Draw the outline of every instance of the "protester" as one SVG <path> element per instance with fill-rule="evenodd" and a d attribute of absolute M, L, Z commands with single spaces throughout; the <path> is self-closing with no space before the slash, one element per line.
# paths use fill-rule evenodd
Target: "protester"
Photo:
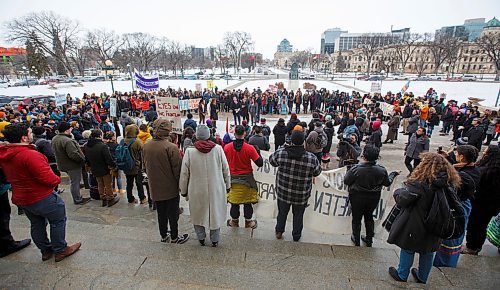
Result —
<path fill-rule="evenodd" d="M 210 132 L 208 127 L 200 124 L 196 133 L 197 140 L 193 146 L 187 150 L 183 159 L 179 186 L 181 195 L 185 197 L 189 201 L 190 215 L 198 239 L 201 245 L 205 246 L 206 228 L 210 230 L 210 238 L 213 248 L 217 246 L 220 240 L 220 229 L 226 220 L 227 202 L 227 194 L 230 190 L 231 182 L 229 168 L 223 149 L 210 140 Z"/>
<path fill-rule="evenodd" d="M 400 123 L 400 116 L 399 112 L 394 112 L 394 114 L 388 123 L 388 130 L 386 138 L 384 142 L 382 143 L 386 144 L 388 143 L 393 144 L 394 141 L 397 140 L 398 135 L 398 131 Z"/>
<path fill-rule="evenodd" d="M 63 200 L 54 190 L 55 186 L 60 183 L 60 178 L 54 174 L 43 154 L 39 153 L 31 143 L 33 138 L 31 128 L 23 123 L 7 125 L 2 132 L 9 144 L 0 147 L 0 165 L 7 179 L 12 185 L 12 202 L 22 208 L 30 221 L 32 238 L 36 246 L 40 249 L 42 256 L 42 261 L 47 261 L 55 255 L 55 261 L 59 262 L 79 250 L 81 243 L 76 243 L 68 247 L 65 239 L 66 217 L 65 205 Z M 47 221 L 50 225 L 50 242 L 46 233 Z M 17 246 L 25 246 L 26 240 Z M 65 131 L 69 129 L 69 124 L 66 123 L 68 127 Z"/>
<path fill-rule="evenodd" d="M 429 150 L 430 141 L 425 133 L 425 128 L 418 128 L 415 133 L 410 135 L 410 139 L 405 149 L 405 160 L 404 162 L 410 173 L 411 174 L 414 169 L 419 165 L 421 159 L 420 155 L 424 152 L 428 152 Z M 413 161 L 413 166 L 412 164 Z"/>
<path fill-rule="evenodd" d="M 134 197 L 132 192 L 135 182 L 137 189 L 138 196 L 141 204 L 145 204 L 148 202 L 147 198 L 144 193 L 144 189 L 142 181 L 143 178 L 141 172 L 141 163 L 142 145 L 141 141 L 137 139 L 137 135 L 139 130 L 136 124 L 132 124 L 125 127 L 124 133 L 125 138 L 119 146 L 127 146 L 132 159 L 133 159 L 133 164 L 132 168 L 128 170 L 124 170 L 126 178 L 126 188 L 128 203 L 136 204 L 140 202 Z"/>
<path fill-rule="evenodd" d="M 103 132 L 98 129 L 92 130 L 90 139 L 84 147 L 84 152 L 87 165 L 90 166 L 92 174 L 95 177 L 97 181 L 100 198 L 102 202 L 102 207 L 106 206 L 110 207 L 116 204 L 120 199 L 120 197 L 113 194 L 112 178 L 111 171 L 116 171 L 116 164 L 111 154 L 107 145 L 103 141 Z"/>
<path fill-rule="evenodd" d="M 254 146 L 260 150 L 267 151 L 271 150 L 270 149 L 270 145 L 268 139 L 264 137 L 262 131 L 262 127 L 257 125 L 256 124 L 253 128 L 253 130 L 254 134 L 249 138 L 248 143 L 249 144 Z"/>
<path fill-rule="evenodd" d="M 193 116 L 190 112 L 189 114 L 188 112 L 186 122 L 185 120 L 183 128 L 186 129 L 188 127 L 190 127 L 194 130 L 192 131 L 196 131 L 197 125 L 196 121 L 192 119 L 193 117 Z"/>
<path fill-rule="evenodd" d="M 88 203 L 91 199 L 88 193 L 84 192 L 82 195 L 80 192 L 80 183 L 82 176 L 82 167 L 85 161 L 85 157 L 78 144 L 72 137 L 70 124 L 66 122 L 61 122 L 58 127 L 58 133 L 52 140 L 52 146 L 56 160 L 58 169 L 68 174 L 70 181 L 70 189 L 73 199 L 73 203 L 81 205 Z"/>
<path fill-rule="evenodd" d="M 253 169 L 251 164 L 252 160 L 258 167 L 263 167 L 263 159 L 257 152 L 255 148 L 244 141 L 245 134 L 243 126 L 237 125 L 234 130 L 236 139 L 224 147 L 224 151 L 229 165 L 231 176 L 231 188 L 227 199 L 231 206 L 230 213 L 231 219 L 227 220 L 227 225 L 231 227 L 239 227 L 240 205 L 244 206 L 245 228 L 257 229 L 257 220 L 253 219 L 253 204 L 258 203 L 258 198 L 257 185 L 253 176 Z"/>
<path fill-rule="evenodd" d="M 390 230 L 388 239 L 388 243 L 396 245 L 401 248 L 398 268 L 390 267 L 389 274 L 395 281 L 406 282 L 413 262 L 415 253 L 419 253 L 419 265 L 418 269 L 412 268 L 411 273 L 418 283 L 426 283 L 431 271 L 436 251 L 441 243 L 441 239 L 428 231 L 424 224 L 424 219 L 429 211 L 433 202 L 434 195 L 449 191 L 453 191 L 460 186 L 460 177 L 457 172 L 449 162 L 442 156 L 436 153 L 423 153 L 421 160 L 421 164 L 413 171 L 403 187 L 394 192 L 394 196 L 397 205 L 401 208 L 401 212 L 394 221 Z"/>
<path fill-rule="evenodd" d="M 327 143 L 328 143 L 328 139 L 322 127 L 322 123 L 318 121 L 314 124 L 314 130 L 310 132 L 309 133 L 305 142 L 305 147 L 306 151 L 313 153 L 317 158 L 320 163 L 321 161 L 323 148 L 326 147 Z"/>
<path fill-rule="evenodd" d="M 148 125 L 144 124 L 141 124 L 139 127 L 139 132 L 137 136 L 137 137 L 141 142 L 143 146 L 148 140 L 152 139 L 152 136 L 149 131 Z"/>
<path fill-rule="evenodd" d="M 274 137 L 275 151 L 281 146 L 285 144 L 286 140 L 286 136 L 288 132 L 287 126 L 285 125 L 285 121 L 283 118 L 279 118 L 279 119 L 277 123 L 274 127 L 272 132 L 273 132 Z"/>
<path fill-rule="evenodd" d="M 286 221 L 291 206 L 293 217 L 293 225 L 292 236 L 294 241 L 299 241 L 302 235 L 303 223 L 303 216 L 311 193 L 313 177 L 318 176 L 322 172 L 320 162 L 315 155 L 305 150 L 304 145 L 305 134 L 301 131 L 293 131 L 291 135 L 291 146 L 281 147 L 270 156 L 269 161 L 271 165 L 278 168 L 276 182 L 276 187 L 278 210 L 277 223 L 275 229 L 275 234 L 277 239 L 282 239 L 285 231 Z"/>
<path fill-rule="evenodd" d="M 153 139 L 145 144 L 142 152 L 143 158 L 144 168 L 148 176 L 148 182 L 152 197 L 156 205 L 159 230 L 161 237 L 161 242 L 165 243 L 170 240 L 171 243 L 182 244 L 186 242 L 189 238 L 189 234 L 178 235 L 179 203 L 180 203 L 179 188 L 179 183 L 182 160 L 179 150 L 176 145 L 170 142 L 170 133 L 172 130 L 172 124 L 169 120 L 161 119 L 157 119 L 153 124 Z M 170 234 L 167 232 L 170 225 Z"/>
<path fill-rule="evenodd" d="M 337 146 L 337 157 L 339 157 L 339 163 L 338 167 L 340 168 L 346 166 L 349 168 L 351 166 L 358 163 L 358 158 L 361 153 L 361 149 L 357 141 L 357 134 L 350 134 L 344 139 L 340 140 Z"/>
<path fill-rule="evenodd" d="M 116 134 L 115 132 L 109 131 L 104 136 L 104 140 L 109 149 L 111 155 L 115 163 L 116 163 L 116 149 L 118 145 L 116 141 Z M 122 178 L 123 171 L 116 168 L 116 173 L 115 171 L 112 175 L 113 193 L 125 193 L 127 192 L 123 189 Z"/>
<path fill-rule="evenodd" d="M 373 144 L 374 147 L 381 148 L 382 146 L 382 141 L 381 141 L 383 133 L 382 134 L 381 125 L 381 121 L 380 121 L 377 120 L 372 122 L 372 132 L 367 142 L 369 144 Z"/>
<path fill-rule="evenodd" d="M 373 213 L 379 203 L 383 186 L 388 187 L 393 183 L 394 179 L 399 173 L 394 171 L 389 174 L 383 166 L 376 164 L 381 150 L 377 147 L 370 144 L 364 147 L 362 154 L 363 161 L 359 164 L 355 165 L 348 170 L 344 178 L 344 184 L 348 185 L 349 201 L 352 212 L 352 231 L 351 240 L 355 246 L 360 246 L 360 237 L 367 247 L 371 247 L 373 243 L 374 231 L 374 226 Z M 360 236 L 361 230 L 361 219 L 364 217 L 366 236 Z"/>

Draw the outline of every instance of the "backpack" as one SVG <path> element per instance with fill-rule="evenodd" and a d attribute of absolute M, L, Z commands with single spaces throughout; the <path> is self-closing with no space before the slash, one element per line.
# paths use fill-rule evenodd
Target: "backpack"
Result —
<path fill-rule="evenodd" d="M 136 138 L 132 138 L 129 144 L 125 144 L 124 140 L 121 140 L 119 144 L 116 148 L 115 150 L 115 154 L 116 162 L 118 169 L 122 170 L 126 172 L 130 171 L 134 168 L 135 164 L 135 160 L 133 159 L 131 154 L 130 151 L 130 146 L 135 142 Z"/>
<path fill-rule="evenodd" d="M 423 219 L 425 228 L 431 233 L 443 239 L 453 239 L 461 237 L 465 231 L 465 217 L 463 208 L 459 199 L 455 191 L 451 189 L 445 190 L 444 188 L 443 190 L 435 192 L 432 204 L 426 217 Z"/>

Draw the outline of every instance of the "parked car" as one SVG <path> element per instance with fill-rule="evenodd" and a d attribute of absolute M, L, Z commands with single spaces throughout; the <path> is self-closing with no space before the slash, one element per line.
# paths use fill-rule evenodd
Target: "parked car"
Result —
<path fill-rule="evenodd" d="M 410 77 L 400 74 L 393 74 L 392 76 L 393 80 L 408 80 L 409 78 Z"/>
<path fill-rule="evenodd" d="M 357 80 L 365 80 L 369 78 L 369 76 L 367 75 L 360 75 L 362 76 L 357 76 Z"/>
<path fill-rule="evenodd" d="M 24 86 L 31 85 L 29 86 L 37 85 L 39 84 L 38 80 L 32 79 L 20 79 L 22 80 L 17 80 L 14 84 L 14 86 Z"/>
<path fill-rule="evenodd" d="M 446 78 L 446 81 L 455 82 L 459 82 L 463 81 L 462 77 L 458 76 L 460 77 L 450 77 Z"/>
<path fill-rule="evenodd" d="M 413 80 L 416 81 L 431 81 L 432 79 L 430 77 L 426 76 L 421 76 L 417 77 Z"/>
<path fill-rule="evenodd" d="M 442 80 L 446 79 L 446 76 L 441 74 L 430 74 L 426 76 L 428 77 L 432 80 Z"/>
<path fill-rule="evenodd" d="M 106 77 L 104 76 L 96 76 L 93 81 L 105 81 L 106 79 Z"/>
<path fill-rule="evenodd" d="M 385 77 L 383 76 L 377 75 L 373 75 L 375 76 L 372 76 L 366 79 L 368 81 L 380 81 L 385 79 Z"/>
<path fill-rule="evenodd" d="M 66 82 L 71 83 L 77 82 L 81 82 L 83 81 L 83 77 L 75 76 L 74 77 L 70 77 L 66 79 Z"/>
<path fill-rule="evenodd" d="M 464 75 L 462 78 L 463 81 L 477 81 L 477 79 L 475 75 Z"/>
<path fill-rule="evenodd" d="M 10 84 L 9 82 L 4 80 L 0 80 L 0 88 L 7 88 L 11 85 Z"/>

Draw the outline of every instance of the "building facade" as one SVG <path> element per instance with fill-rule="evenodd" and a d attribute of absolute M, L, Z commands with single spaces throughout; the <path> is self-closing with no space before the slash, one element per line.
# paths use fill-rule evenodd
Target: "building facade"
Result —
<path fill-rule="evenodd" d="M 277 52 L 290 52 L 290 54 L 293 50 L 293 45 L 291 45 L 289 41 L 285 38 L 286 39 L 283 39 L 277 47 Z"/>
<path fill-rule="evenodd" d="M 375 41 L 377 46 L 386 46 L 391 44 L 400 42 L 410 35 L 410 28 L 405 28 L 398 30 L 393 30 L 388 33 L 341 33 L 339 37 L 335 41 L 335 51 L 344 51 L 357 48 L 363 43 L 364 43 L 366 38 L 373 38 Z"/>
<path fill-rule="evenodd" d="M 339 28 L 331 28 L 333 29 L 328 29 L 322 33 L 321 37 L 321 41 L 320 50 L 321 54 L 331 54 L 335 52 L 335 44 L 336 40 L 340 37 L 340 35 L 344 33 L 348 33 L 348 31 L 343 31 Z"/>

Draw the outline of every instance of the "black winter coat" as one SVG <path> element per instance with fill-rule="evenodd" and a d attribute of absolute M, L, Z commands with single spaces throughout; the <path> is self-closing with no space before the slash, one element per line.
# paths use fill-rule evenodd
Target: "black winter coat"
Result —
<path fill-rule="evenodd" d="M 349 187 L 348 189 L 349 195 L 363 196 L 369 198 L 380 198 L 382 187 L 391 185 L 396 175 L 395 172 L 389 175 L 384 167 L 375 163 L 364 162 L 353 166 L 347 172 L 344 178 L 344 183 Z"/>
<path fill-rule="evenodd" d="M 401 207 L 401 212 L 395 219 L 392 225 L 387 242 L 398 246 L 403 249 L 416 252 L 420 254 L 435 252 L 439 247 L 442 239 L 428 232 L 424 224 L 423 220 L 427 215 L 431 207 L 435 194 L 443 194 L 443 189 L 447 190 L 447 176 L 445 172 L 438 173 L 437 179 L 432 185 L 418 182 L 407 183 L 405 188 L 398 189 L 393 193 L 397 204 Z"/>
<path fill-rule="evenodd" d="M 106 175 L 110 173 L 110 169 L 116 168 L 116 164 L 113 158 L 107 145 L 101 140 L 92 138 L 86 144 L 83 149 L 87 165 L 90 165 L 92 173 L 95 177 L 101 177 Z"/>
<path fill-rule="evenodd" d="M 482 126 L 472 126 L 468 131 L 463 134 L 463 137 L 468 137 L 468 145 L 470 145 L 475 146 L 479 151 L 481 148 L 484 132 L 484 130 Z"/>
<path fill-rule="evenodd" d="M 278 124 L 274 126 L 273 130 L 274 138 L 274 142 L 277 147 L 282 145 L 285 144 L 286 139 L 286 135 L 288 132 L 287 126 L 284 125 L 284 123 L 280 124 L 279 122 Z"/>

